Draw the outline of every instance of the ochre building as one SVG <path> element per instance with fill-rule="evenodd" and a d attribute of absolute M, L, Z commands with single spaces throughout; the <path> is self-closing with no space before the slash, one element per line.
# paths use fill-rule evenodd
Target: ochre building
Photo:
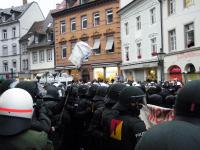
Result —
<path fill-rule="evenodd" d="M 91 80 L 101 78 L 105 80 L 109 80 L 119 78 L 121 75 L 119 68 L 121 62 L 120 27 L 120 19 L 117 13 L 119 9 L 119 0 L 86 0 L 70 1 L 66 0 L 66 5 L 64 9 L 59 10 L 55 11 L 52 15 L 54 19 L 55 43 L 55 51 L 56 69 L 63 72 L 67 72 L 71 75 L 73 75 L 75 79 Z M 89 59 L 83 63 L 80 69 L 78 69 L 68 60 L 73 48 L 78 41 L 83 41 L 88 43 L 93 49 L 93 55 L 89 57 Z"/>

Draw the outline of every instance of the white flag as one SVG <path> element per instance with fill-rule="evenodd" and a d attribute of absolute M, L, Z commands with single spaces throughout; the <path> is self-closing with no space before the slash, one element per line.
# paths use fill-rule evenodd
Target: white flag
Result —
<path fill-rule="evenodd" d="M 92 48 L 86 43 L 82 41 L 78 42 L 77 42 L 74 48 L 73 47 L 72 53 L 69 58 L 69 59 L 73 64 L 79 68 L 81 65 L 83 61 L 84 61 L 92 54 L 92 50 L 91 50 Z"/>

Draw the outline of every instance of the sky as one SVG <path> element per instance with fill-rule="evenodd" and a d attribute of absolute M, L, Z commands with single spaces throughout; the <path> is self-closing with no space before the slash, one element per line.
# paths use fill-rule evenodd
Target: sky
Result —
<path fill-rule="evenodd" d="M 50 9 L 51 10 L 56 8 L 56 4 L 59 3 L 60 3 L 64 0 L 27 0 L 28 2 L 29 3 L 33 1 L 37 2 L 39 5 L 45 17 L 46 17 Z M 0 8 L 4 9 L 5 8 L 9 8 L 13 6 L 19 6 L 23 4 L 23 0 L 1 0 Z"/>

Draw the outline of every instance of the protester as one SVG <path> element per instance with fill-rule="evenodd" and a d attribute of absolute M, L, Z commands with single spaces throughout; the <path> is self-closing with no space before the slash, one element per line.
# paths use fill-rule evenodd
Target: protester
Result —
<path fill-rule="evenodd" d="M 200 111 L 200 93 L 199 95 L 200 87 L 200 80 L 196 80 L 190 82 L 183 87 L 178 93 L 175 105 L 175 110 L 176 114 L 175 119 L 174 121 L 168 122 L 155 126 L 144 134 L 144 135 L 139 142 L 136 147 L 136 150 L 178 150 L 176 149 L 187 150 L 189 149 L 194 150 L 199 150 L 200 144 L 200 117 L 199 119 Z"/>

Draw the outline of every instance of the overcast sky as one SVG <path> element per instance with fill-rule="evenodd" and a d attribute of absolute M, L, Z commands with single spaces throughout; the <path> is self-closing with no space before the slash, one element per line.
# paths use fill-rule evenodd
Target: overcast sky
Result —
<path fill-rule="evenodd" d="M 51 10 L 56 8 L 56 4 L 59 3 L 60 3 L 64 0 L 27 0 L 28 2 L 29 3 L 33 1 L 36 1 L 39 5 L 45 17 L 46 17 L 50 9 Z M 22 5 L 23 1 L 24 0 L 1 0 L 0 8 L 8 8 L 14 6 L 18 6 Z"/>

